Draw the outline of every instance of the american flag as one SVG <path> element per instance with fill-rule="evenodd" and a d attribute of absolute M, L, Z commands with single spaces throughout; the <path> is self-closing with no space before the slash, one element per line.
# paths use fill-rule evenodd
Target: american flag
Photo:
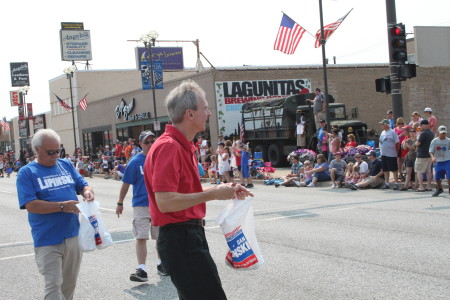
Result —
<path fill-rule="evenodd" d="M 242 117 L 240 127 L 240 139 L 242 142 L 242 143 L 246 142 L 244 141 L 245 129 L 244 121 L 244 117 L 242 114 Z"/>
<path fill-rule="evenodd" d="M 79 103 L 80 108 L 84 111 L 85 111 L 88 105 L 88 104 L 86 99 L 87 93 Z"/>
<path fill-rule="evenodd" d="M 5 116 L 2 120 L 0 120 L 1 125 L 3 128 L 4 132 L 8 131 L 10 130 L 9 121 L 8 123 Z"/>
<path fill-rule="evenodd" d="M 337 21 L 327 25 L 323 27 L 324 31 L 324 39 L 326 42 L 329 38 L 337 29 L 344 20 L 353 9 L 353 7 L 346 15 L 337 20 Z M 319 29 L 316 34 L 315 37 L 316 38 L 315 43 L 315 48 L 317 48 L 321 46 L 320 39 L 321 41 L 321 30 Z"/>
<path fill-rule="evenodd" d="M 65 108 L 66 111 L 69 111 L 73 108 L 71 107 L 60 98 L 55 94 L 55 95 L 61 106 Z"/>
<path fill-rule="evenodd" d="M 302 37 L 306 30 L 300 26 L 289 17 L 283 13 L 283 15 L 279 30 L 276 39 L 274 46 L 274 50 L 278 50 L 284 53 L 289 55 L 294 53 Z"/>

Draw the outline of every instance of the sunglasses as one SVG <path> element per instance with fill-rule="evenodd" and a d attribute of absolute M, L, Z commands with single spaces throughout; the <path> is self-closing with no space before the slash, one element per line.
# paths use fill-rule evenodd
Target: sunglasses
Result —
<path fill-rule="evenodd" d="M 42 150 L 43 148 L 46 152 L 48 156 L 52 156 L 56 154 L 59 154 L 60 152 L 60 150 L 46 150 L 46 149 L 42 147 Z"/>
<path fill-rule="evenodd" d="M 361 158 L 361 156 L 355 156 L 355 158 Z"/>
<path fill-rule="evenodd" d="M 154 143 L 154 141 L 144 141 L 143 144 L 147 145 L 151 143 Z"/>

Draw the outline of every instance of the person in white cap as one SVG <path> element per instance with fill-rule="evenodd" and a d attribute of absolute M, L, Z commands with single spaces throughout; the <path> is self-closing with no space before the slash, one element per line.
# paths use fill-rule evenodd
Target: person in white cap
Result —
<path fill-rule="evenodd" d="M 429 124 L 429 128 L 436 136 L 437 130 L 437 121 L 436 117 L 432 114 L 432 110 L 430 107 L 426 107 L 424 110 L 425 116 L 427 117 Z"/>
<path fill-rule="evenodd" d="M 153 132 L 148 130 L 141 132 L 139 139 L 139 143 L 143 151 L 134 156 L 127 165 L 122 180 L 122 186 L 120 191 L 116 209 L 116 213 L 119 218 L 122 213 L 124 208 L 123 204 L 130 185 L 133 185 L 133 195 L 132 199 L 133 217 L 133 231 L 136 241 L 136 253 L 138 264 L 136 271 L 130 275 L 130 280 L 137 282 L 146 282 L 148 279 L 146 264 L 147 252 L 147 242 L 151 236 L 152 240 L 157 240 L 159 232 L 159 227 L 151 225 L 148 194 L 144 180 L 143 168 L 145 160 L 156 138 Z M 166 276 L 167 274 L 158 255 L 157 268 L 158 275 Z"/>
<path fill-rule="evenodd" d="M 447 131 L 447 127 L 442 125 L 438 127 L 439 136 L 436 138 L 434 138 L 430 145 L 429 151 L 432 158 L 432 162 L 436 163 L 435 171 L 436 181 L 436 190 L 432 195 L 434 198 L 443 192 L 441 181 L 446 176 L 450 187 L 450 151 L 449 153 L 450 145 L 450 139 L 446 137 Z M 450 194 L 450 188 L 449 191 Z"/>

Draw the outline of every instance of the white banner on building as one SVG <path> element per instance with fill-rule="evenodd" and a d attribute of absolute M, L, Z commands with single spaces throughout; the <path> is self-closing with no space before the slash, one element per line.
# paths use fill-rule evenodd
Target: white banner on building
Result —
<path fill-rule="evenodd" d="M 278 79 L 276 80 L 258 80 L 215 82 L 218 128 L 220 133 L 226 136 L 237 133 L 238 126 L 241 122 L 241 109 L 243 104 L 249 102 L 262 99 L 276 98 L 298 94 L 311 93 L 311 79 Z"/>

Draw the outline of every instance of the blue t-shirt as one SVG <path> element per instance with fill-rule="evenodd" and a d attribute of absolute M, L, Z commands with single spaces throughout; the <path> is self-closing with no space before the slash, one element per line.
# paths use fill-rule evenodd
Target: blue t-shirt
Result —
<path fill-rule="evenodd" d="M 325 171 L 321 171 L 325 174 L 328 175 L 330 175 L 329 170 L 329 166 L 327 162 L 325 162 L 321 164 L 316 163 L 314 167 L 314 168 L 318 168 L 323 167 L 325 168 Z"/>
<path fill-rule="evenodd" d="M 143 153 L 139 153 L 131 159 L 126 168 L 122 180 L 124 182 L 133 185 L 133 192 L 132 205 L 133 207 L 142 206 L 149 206 L 148 195 L 144 180 L 144 173 L 143 168 L 146 157 Z"/>
<path fill-rule="evenodd" d="M 118 167 L 118 171 L 122 173 L 122 175 L 125 171 L 125 166 L 121 164 L 119 164 Z"/>
<path fill-rule="evenodd" d="M 43 200 L 53 202 L 60 202 L 70 200 L 78 200 L 77 193 L 81 192 L 88 183 L 84 180 L 71 163 L 64 159 L 58 159 L 56 164 L 52 167 L 48 167 L 41 165 L 34 161 L 23 167 L 19 171 L 16 184 L 17 188 L 20 208 L 25 210 L 25 205 L 29 202 L 35 200 Z M 79 226 L 78 216 L 72 213 L 58 212 L 46 214 L 39 214 L 27 212 L 35 247 L 39 247 L 60 244 L 66 239 L 78 236 Z"/>

